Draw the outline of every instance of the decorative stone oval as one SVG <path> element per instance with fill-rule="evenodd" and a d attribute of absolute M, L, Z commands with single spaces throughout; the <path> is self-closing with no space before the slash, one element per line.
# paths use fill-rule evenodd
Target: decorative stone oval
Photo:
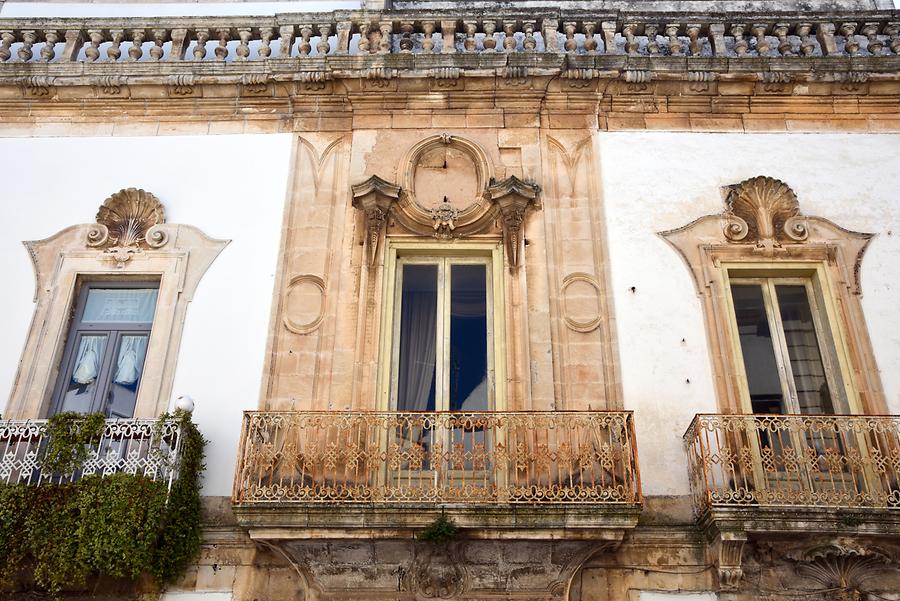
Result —
<path fill-rule="evenodd" d="M 584 273 L 573 273 L 564 278 L 560 293 L 562 300 L 563 317 L 566 324 L 570 329 L 580 332 L 589 332 L 595 330 L 602 323 L 601 304 L 601 288 L 599 282 L 591 275 Z"/>
<path fill-rule="evenodd" d="M 289 282 L 285 292 L 283 306 L 283 322 L 286 328 L 292 332 L 299 334 L 307 334 L 316 330 L 320 325 L 324 317 L 325 299 L 325 284 L 321 277 L 306 274 L 293 277 Z"/>

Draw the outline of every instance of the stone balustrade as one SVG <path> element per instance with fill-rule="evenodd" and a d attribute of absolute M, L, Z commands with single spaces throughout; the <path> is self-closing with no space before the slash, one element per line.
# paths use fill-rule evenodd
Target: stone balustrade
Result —
<path fill-rule="evenodd" d="M 312 61 L 341 56 L 392 55 L 488 55 L 522 53 L 574 56 L 624 56 L 660 59 L 723 57 L 734 59 L 841 57 L 887 57 L 900 55 L 900 11 L 815 14 L 679 14 L 555 12 L 476 14 L 447 13 L 334 11 L 329 13 L 283 14 L 272 17 L 198 17 L 47 19 L 0 19 L 0 63 L 72 63 L 233 62 L 287 60 Z M 478 60 L 460 63 L 466 68 L 478 68 Z"/>

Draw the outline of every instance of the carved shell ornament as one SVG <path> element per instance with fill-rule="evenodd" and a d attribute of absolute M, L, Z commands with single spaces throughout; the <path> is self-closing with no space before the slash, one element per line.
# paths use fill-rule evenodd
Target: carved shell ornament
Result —
<path fill-rule="evenodd" d="M 165 223 L 165 213 L 163 205 L 153 194 L 141 189 L 130 188 L 119 191 L 107 198 L 98 210 L 95 223 L 89 230 L 87 236 L 87 245 L 96 248 L 103 248 L 120 266 L 129 260 L 133 254 L 139 252 L 144 248 L 158 248 L 164 246 L 168 240 L 166 233 L 156 226 Z"/>
<path fill-rule="evenodd" d="M 725 215 L 724 234 L 730 241 L 754 243 L 759 247 L 770 249 L 781 247 L 783 243 L 793 243 L 805 241 L 808 236 L 808 229 L 805 219 L 800 213 L 797 197 L 791 188 L 782 181 L 770 177 L 758 176 L 742 182 L 732 187 L 727 199 L 727 211 Z"/>

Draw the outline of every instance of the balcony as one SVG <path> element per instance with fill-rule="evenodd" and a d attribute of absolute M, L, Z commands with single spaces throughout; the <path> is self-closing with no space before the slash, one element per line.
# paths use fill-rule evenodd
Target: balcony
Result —
<path fill-rule="evenodd" d="M 717 555 L 720 583 L 725 587 L 736 587 L 741 575 L 741 549 L 748 538 L 759 537 L 771 544 L 794 544 L 805 539 L 849 537 L 868 542 L 900 534 L 900 416 L 806 415 L 697 415 L 684 436 L 690 475 L 694 509 L 699 523 Z"/>
<path fill-rule="evenodd" d="M 180 463 L 183 432 L 176 419 L 171 419 L 160 422 L 155 419 L 107 419 L 102 435 L 89 443 L 85 460 L 78 469 L 65 473 L 48 471 L 42 465 L 48 446 L 48 420 L 0 420 L 0 483 L 38 485 L 67 483 L 89 475 L 108 475 L 122 473 L 145 476 L 155 481 L 165 482 L 169 488 L 177 477 L 177 468 Z"/>
<path fill-rule="evenodd" d="M 573 527 L 589 531 L 630 528 L 635 525 L 642 501 L 631 412 L 575 412 L 407 413 L 389 412 L 245 412 L 233 500 L 239 520 L 254 529 L 306 527 L 354 528 L 362 525 L 389 528 L 415 528 L 427 524 L 442 512 L 449 512 L 462 526 L 491 524 L 500 529 Z"/>

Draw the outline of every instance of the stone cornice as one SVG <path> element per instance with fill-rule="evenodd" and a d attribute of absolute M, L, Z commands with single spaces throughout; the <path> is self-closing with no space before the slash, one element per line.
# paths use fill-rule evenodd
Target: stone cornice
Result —
<path fill-rule="evenodd" d="M 299 124 L 302 129 L 349 129 L 348 121 L 338 125 L 327 116 L 451 107 L 482 110 L 512 107 L 520 114 L 560 114 L 605 115 L 670 112 L 705 112 L 754 111 L 750 104 L 760 102 L 761 112 L 817 114 L 821 100 L 865 95 L 875 103 L 896 103 L 900 90 L 900 11 L 821 13 L 641 13 L 538 10 L 529 14 L 509 12 L 381 12 L 351 11 L 281 14 L 270 17 L 193 17 L 0 20 L 0 112 L 8 123 L 27 118 L 35 122 L 64 115 L 97 122 L 126 111 L 131 119 L 185 119 L 186 106 L 193 118 L 232 119 L 252 114 L 259 119 L 309 119 L 312 110 L 317 121 Z M 784 106 L 774 112 L 770 104 L 776 95 Z M 870 113 L 884 115 L 884 108 L 872 106 Z M 711 96 L 718 106 L 704 110 Z"/>

